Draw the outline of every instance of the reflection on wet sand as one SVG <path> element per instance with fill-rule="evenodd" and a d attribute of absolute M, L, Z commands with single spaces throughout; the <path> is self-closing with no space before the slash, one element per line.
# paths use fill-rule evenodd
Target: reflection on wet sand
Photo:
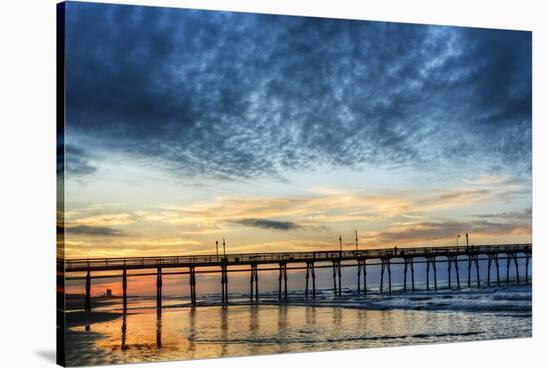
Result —
<path fill-rule="evenodd" d="M 158 350 L 162 347 L 162 311 L 163 310 L 159 309 L 156 314 L 157 314 L 156 329 L 156 344 Z"/>
<path fill-rule="evenodd" d="M 126 350 L 126 342 L 127 324 L 127 320 L 126 313 L 123 313 L 122 318 L 121 337 L 121 350 L 124 351 Z"/>
<path fill-rule="evenodd" d="M 527 337 L 531 335 L 531 320 L 530 316 L 496 315 L 473 313 L 433 313 L 421 311 L 379 311 L 328 307 L 296 306 L 255 306 L 242 306 L 165 309 L 158 313 L 150 310 L 135 311 L 131 314 L 123 314 L 116 320 L 72 328 L 75 333 L 80 333 L 81 342 L 70 347 L 75 353 L 71 357 L 70 365 L 80 365 L 220 357 L 351 348 L 357 348 L 411 344 L 477 340 L 501 337 Z"/>
<path fill-rule="evenodd" d="M 221 334 L 221 340 L 223 341 L 227 341 L 228 339 L 228 308 L 224 307 L 220 309 L 221 311 L 221 324 L 220 328 Z M 221 348 L 220 356 L 223 357 L 227 355 L 227 345 L 225 344 L 220 344 Z"/>
<path fill-rule="evenodd" d="M 195 350 L 195 341 L 196 319 L 196 309 L 195 307 L 191 307 L 189 311 L 189 327 L 187 335 L 187 337 L 189 340 L 189 346 L 190 358 L 192 359 L 194 358 Z"/>
<path fill-rule="evenodd" d="M 286 305 L 282 305 L 282 306 L 278 308 L 277 315 L 277 327 L 276 338 L 279 339 L 286 334 L 286 328 L 288 325 L 288 308 Z M 278 344 L 276 352 L 279 353 L 283 353 L 288 351 L 288 348 L 286 344 Z"/>

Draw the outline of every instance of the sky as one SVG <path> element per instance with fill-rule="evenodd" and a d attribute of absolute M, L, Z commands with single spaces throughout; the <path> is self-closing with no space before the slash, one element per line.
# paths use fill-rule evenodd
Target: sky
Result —
<path fill-rule="evenodd" d="M 215 242 L 225 239 L 228 253 L 337 249 L 340 234 L 345 248 L 354 249 L 357 229 L 360 248 L 443 245 L 463 244 L 468 231 L 471 244 L 531 242 L 532 185 L 531 175 L 532 103 L 531 32 L 162 8 L 68 2 L 66 6 L 65 76 L 66 88 L 65 164 L 65 257 L 74 258 L 203 254 L 215 254 Z"/>

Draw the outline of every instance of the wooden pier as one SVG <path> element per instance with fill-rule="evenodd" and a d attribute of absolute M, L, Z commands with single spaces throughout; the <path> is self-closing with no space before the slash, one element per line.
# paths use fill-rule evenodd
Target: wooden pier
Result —
<path fill-rule="evenodd" d="M 468 276 L 467 287 L 472 287 L 472 272 L 475 268 L 475 286 L 481 287 L 480 271 L 480 261 L 487 261 L 487 284 L 491 286 L 491 269 L 493 265 L 496 270 L 496 285 L 525 282 L 530 282 L 528 269 L 532 251 L 532 244 L 507 244 L 497 245 L 438 247 L 390 248 L 361 250 L 233 254 L 217 255 L 111 258 L 58 260 L 58 266 L 63 268 L 67 280 L 85 280 L 85 311 L 91 311 L 91 279 L 120 277 L 122 284 L 123 310 L 127 309 L 127 293 L 128 277 L 156 275 L 157 299 L 157 308 L 162 309 L 163 275 L 189 275 L 189 282 L 191 306 L 197 305 L 196 284 L 196 274 L 209 273 L 219 273 L 221 277 L 221 305 L 229 305 L 228 272 L 250 272 L 250 303 L 259 303 L 259 272 L 264 271 L 278 271 L 278 299 L 282 302 L 288 301 L 288 283 L 287 270 L 305 270 L 305 298 L 315 298 L 317 293 L 315 269 L 332 268 L 333 288 L 335 297 L 342 294 L 342 267 L 357 267 L 357 294 L 367 295 L 367 267 L 380 266 L 380 292 L 392 293 L 392 283 L 391 274 L 392 266 L 403 265 L 403 289 L 407 290 L 408 282 L 412 291 L 417 289 L 415 282 L 415 265 L 424 264 L 426 274 L 425 289 L 438 289 L 437 276 L 437 264 L 444 263 L 447 267 L 447 287 L 461 289 L 459 263 L 467 263 Z M 500 260 L 506 260 L 506 277 L 501 279 Z M 525 274 L 520 276 L 519 263 L 522 259 L 525 263 Z M 387 277 L 388 283 L 385 289 L 383 280 Z M 139 273 L 128 273 L 136 270 L 145 270 Z M 430 273 L 434 277 L 430 281 Z"/>

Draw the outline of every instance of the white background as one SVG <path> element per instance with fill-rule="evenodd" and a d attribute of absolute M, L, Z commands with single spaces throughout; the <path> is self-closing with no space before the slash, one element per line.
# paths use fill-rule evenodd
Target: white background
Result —
<path fill-rule="evenodd" d="M 40 367 L 53 365 L 55 354 L 55 33 L 55 0 L 22 1 L 13 0 L 0 2 L 0 248 L 0 367 Z M 549 110 L 549 13 L 546 1 L 466 0 L 456 1 L 386 0 L 373 2 L 340 0 L 324 1 L 276 0 L 128 1 L 123 3 L 146 4 L 211 9 L 378 20 L 533 30 L 533 161 L 534 289 L 533 339 L 528 339 L 301 354 L 179 362 L 159 363 L 163 367 L 260 367 L 265 368 L 285 366 L 354 367 L 393 366 L 420 367 L 530 367 L 549 366 L 550 334 L 549 276 L 550 272 L 549 197 L 550 184 L 548 170 L 550 157 Z M 154 366 L 146 363 L 142 367 Z"/>

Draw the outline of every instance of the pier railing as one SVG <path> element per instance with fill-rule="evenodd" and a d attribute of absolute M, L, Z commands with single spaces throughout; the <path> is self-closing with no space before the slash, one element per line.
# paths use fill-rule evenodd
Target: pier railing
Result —
<path fill-rule="evenodd" d="M 241 253 L 221 255 L 190 255 L 154 257 L 95 258 L 85 259 L 68 259 L 64 261 L 66 272 L 133 269 L 141 269 L 163 267 L 215 266 L 224 264 L 229 265 L 274 264 L 279 263 L 328 262 L 336 260 L 376 259 L 387 258 L 420 257 L 433 256 L 466 255 L 474 253 L 484 254 L 531 251 L 531 244 L 506 244 L 504 245 L 456 246 L 442 247 L 424 247 L 390 248 L 359 250 L 335 250 L 304 252 Z"/>

